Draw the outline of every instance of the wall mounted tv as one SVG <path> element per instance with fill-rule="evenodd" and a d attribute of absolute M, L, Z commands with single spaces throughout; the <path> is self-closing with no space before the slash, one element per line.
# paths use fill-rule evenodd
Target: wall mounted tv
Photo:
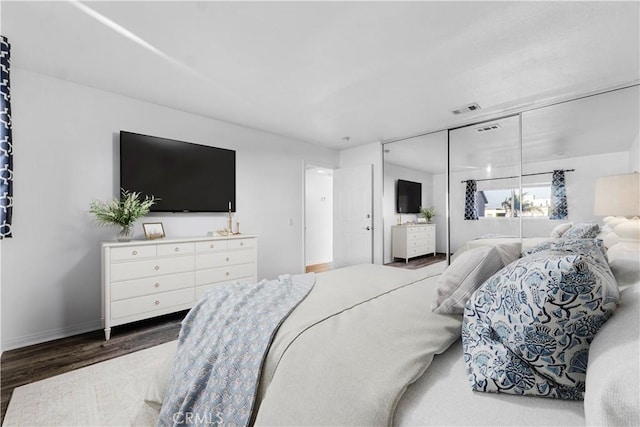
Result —
<path fill-rule="evenodd" d="M 191 143 L 121 131 L 120 136 L 120 186 L 126 190 L 139 192 L 145 195 L 152 195 L 160 199 L 150 210 L 156 212 L 228 212 L 230 202 L 233 211 L 236 211 L 236 200 L 235 151 Z"/>
<path fill-rule="evenodd" d="M 422 202 L 422 184 L 418 182 L 415 182 L 398 179 L 396 187 L 396 213 L 419 213 Z"/>

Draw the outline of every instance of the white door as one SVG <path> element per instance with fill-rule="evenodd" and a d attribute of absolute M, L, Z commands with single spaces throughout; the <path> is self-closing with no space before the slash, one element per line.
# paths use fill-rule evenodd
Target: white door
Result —
<path fill-rule="evenodd" d="M 334 247 L 334 263 L 336 267 L 365 263 L 372 263 L 373 257 L 373 180 L 372 165 L 361 166 L 338 169 L 334 170 L 334 233 L 333 237 Z"/>

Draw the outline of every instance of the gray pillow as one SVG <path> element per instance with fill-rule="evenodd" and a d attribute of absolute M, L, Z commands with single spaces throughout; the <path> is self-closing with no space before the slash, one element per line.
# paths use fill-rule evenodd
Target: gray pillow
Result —
<path fill-rule="evenodd" d="M 478 287 L 504 266 L 503 258 L 497 248 L 493 246 L 486 246 L 469 250 L 460 254 L 455 260 L 443 273 L 437 281 L 437 295 L 432 307 L 432 311 L 439 314 L 463 314 L 465 305 L 467 301 Z"/>

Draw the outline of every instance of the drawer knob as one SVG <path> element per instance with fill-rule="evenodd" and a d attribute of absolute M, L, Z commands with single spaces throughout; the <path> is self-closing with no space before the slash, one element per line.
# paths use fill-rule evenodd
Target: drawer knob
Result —
<path fill-rule="evenodd" d="M 243 246 L 244 244 L 244 242 L 240 242 L 240 246 Z"/>
<path fill-rule="evenodd" d="M 157 289 L 160 285 L 159 283 L 155 283 L 154 285 Z"/>
<path fill-rule="evenodd" d="M 214 249 L 212 248 L 214 248 L 214 244 L 210 244 L 210 248 Z"/>
<path fill-rule="evenodd" d="M 159 305 L 160 303 L 160 301 L 156 300 L 155 303 L 155 305 Z"/>
<path fill-rule="evenodd" d="M 228 275 L 231 273 L 227 272 L 225 274 L 226 276 L 230 276 Z"/>
<path fill-rule="evenodd" d="M 175 250 L 175 252 L 179 252 L 180 248 L 179 250 L 179 247 L 177 247 L 173 250 Z"/>
<path fill-rule="evenodd" d="M 157 265 L 156 264 L 155 269 L 156 271 L 160 269 L 161 268 Z"/>
<path fill-rule="evenodd" d="M 137 250 L 133 250 L 135 251 L 132 251 L 132 255 L 134 255 L 134 256 L 138 254 Z"/>
<path fill-rule="evenodd" d="M 226 257 L 226 261 L 229 261 L 230 260 L 229 257 Z"/>

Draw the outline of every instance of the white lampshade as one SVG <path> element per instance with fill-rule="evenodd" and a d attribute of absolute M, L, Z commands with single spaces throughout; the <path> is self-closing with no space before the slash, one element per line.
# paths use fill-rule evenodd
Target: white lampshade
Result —
<path fill-rule="evenodd" d="M 596 182 L 594 210 L 595 215 L 602 216 L 608 215 L 629 217 L 640 216 L 640 173 L 636 172 L 630 174 L 607 176 L 598 178 Z"/>
<path fill-rule="evenodd" d="M 613 229 L 615 236 L 608 235 L 606 245 L 609 249 L 608 254 L 610 260 L 615 258 L 631 256 L 636 259 L 640 259 L 640 208 L 640 173 L 635 172 L 629 174 L 600 177 L 596 182 L 594 209 L 595 215 L 615 215 L 621 217 L 632 217 L 631 221 L 621 218 L 609 219 L 606 224 Z"/>

